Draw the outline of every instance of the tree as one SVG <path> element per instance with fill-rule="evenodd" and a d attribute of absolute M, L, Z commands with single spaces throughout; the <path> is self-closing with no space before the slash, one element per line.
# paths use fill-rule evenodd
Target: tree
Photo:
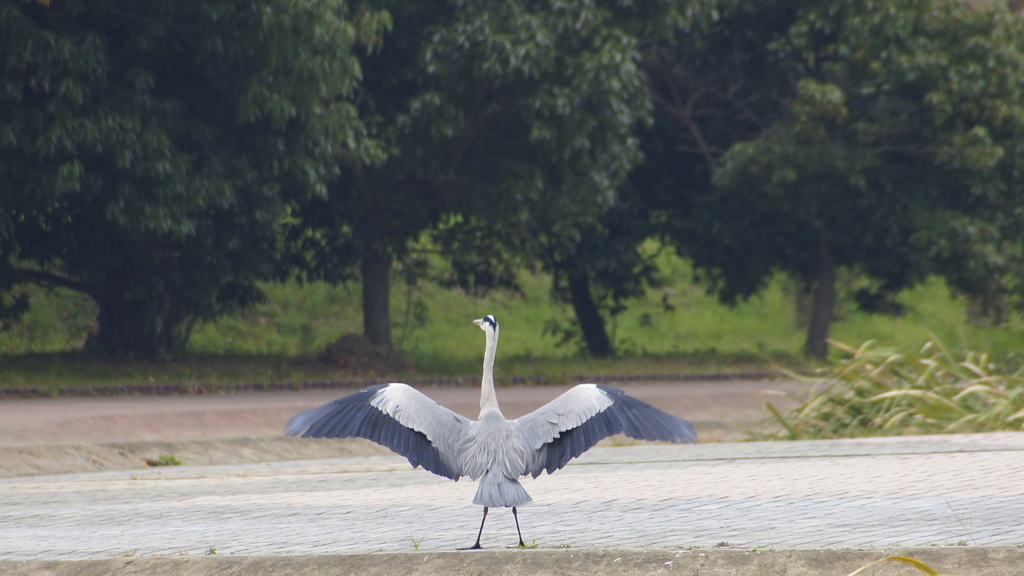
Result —
<path fill-rule="evenodd" d="M 544 268 L 552 274 L 552 296 L 557 300 L 569 304 L 574 312 L 576 323 L 569 328 L 553 320 L 549 330 L 562 333 L 563 341 L 581 339 L 589 356 L 601 358 L 615 355 L 615 346 L 605 326 L 606 318 L 613 318 L 626 310 L 626 300 L 643 295 L 645 287 L 655 282 L 657 269 L 639 247 L 651 234 L 649 209 L 628 187 L 620 185 L 614 205 L 601 214 L 594 223 L 579 228 L 575 241 L 559 250 L 548 247 L 540 256 Z"/>
<path fill-rule="evenodd" d="M 561 331 L 566 339 L 581 337 L 588 353 L 596 358 L 614 355 L 615 348 L 605 326 L 606 320 L 625 312 L 627 300 L 642 295 L 645 287 L 656 282 L 656 268 L 641 249 L 641 244 L 652 235 L 652 206 L 646 193 L 622 179 L 617 187 L 613 202 L 597 217 L 571 230 L 571 234 L 557 235 L 541 247 L 541 252 L 535 256 L 553 276 L 552 297 L 572 306 L 577 321 L 574 327 L 564 328 L 554 321 L 555 331 Z M 644 89 L 642 94 L 645 113 L 635 125 L 638 136 L 651 121 L 650 71 L 643 66 L 645 55 L 661 42 L 677 34 L 682 35 L 713 16 L 717 8 L 717 2 L 703 3 L 660 1 L 638 5 L 628 4 L 616 6 L 614 21 L 616 26 L 628 32 L 635 40 L 635 56 Z M 633 167 L 642 159 L 637 155 Z"/>
<path fill-rule="evenodd" d="M 720 150 L 710 150 L 700 133 L 690 132 L 695 125 L 688 117 L 710 115 L 716 122 L 701 129 L 712 133 L 713 144 L 728 145 L 747 129 L 749 121 L 741 117 L 731 118 L 728 124 L 720 121 L 718 108 L 735 105 L 736 94 L 729 71 L 737 65 L 736 59 L 754 60 L 752 35 L 761 34 L 756 21 L 742 22 L 737 16 L 750 15 L 727 2 L 646 2 L 643 7 L 631 6 L 618 12 L 615 21 L 636 38 L 645 87 L 645 99 L 654 102 L 654 126 L 641 125 L 638 130 L 644 158 L 626 181 L 617 188 L 615 202 L 597 218 L 542 249 L 537 257 L 554 277 L 552 296 L 573 306 L 578 323 L 572 327 L 554 327 L 567 338 L 581 336 L 590 355 L 600 357 L 615 353 L 604 322 L 625 310 L 627 299 L 641 295 L 645 287 L 656 281 L 656 269 L 640 249 L 642 243 L 665 226 L 657 226 L 668 210 L 686 211 L 678 203 L 681 189 L 695 189 L 710 185 L 710 174 Z M 701 82 L 700 86 L 689 85 L 691 102 L 682 103 L 672 82 Z M 734 37 L 721 32 L 737 25 L 744 31 Z M 722 10 L 734 10 L 730 21 L 721 21 Z M 747 64 L 743 70 L 747 75 L 763 68 Z M 671 133 L 677 126 L 686 131 L 685 139 Z M 717 40 L 718 46 L 708 46 L 710 39 Z M 715 35 L 710 32 L 717 26 L 721 27 Z"/>
<path fill-rule="evenodd" d="M 381 141 L 389 153 L 386 162 L 354 171 L 336 181 L 325 203 L 303 216 L 318 238 L 327 238 L 335 253 L 355 252 L 361 261 L 365 335 L 375 344 L 392 347 L 388 307 L 389 277 L 393 260 L 406 258 L 410 244 L 430 232 L 435 243 L 456 262 L 461 281 L 489 282 L 508 278 L 507 264 L 558 238 L 572 237 L 579 224 L 590 222 L 611 202 L 616 186 L 638 157 L 633 127 L 647 110 L 634 38 L 615 26 L 615 11 L 604 4 L 551 4 L 519 0 L 497 4 L 480 0 L 412 2 L 394 0 L 386 5 L 395 17 L 394 28 L 379 52 L 367 58 L 360 107 L 373 136 Z M 329 267 L 311 267 L 312 277 L 337 278 Z M 513 257 L 498 262 L 497 254 Z"/>
<path fill-rule="evenodd" d="M 757 292 L 776 269 L 798 277 L 815 295 L 807 342 L 807 353 L 823 358 L 836 298 L 836 270 L 850 268 L 880 281 L 880 290 L 889 294 L 910 285 L 932 270 L 928 246 L 922 244 L 941 213 L 972 214 L 988 189 L 1011 186 L 1004 145 L 1020 130 L 1020 24 L 1005 12 L 923 0 L 888 2 L 825 0 L 812 3 L 775 3 L 740 9 L 728 18 L 755 19 L 769 39 L 749 28 L 719 28 L 721 33 L 743 42 L 758 37 L 758 49 L 724 70 L 736 89 L 696 114 L 684 104 L 699 99 L 701 83 L 688 82 L 687 72 L 701 68 L 681 63 L 683 72 L 666 78 L 681 96 L 665 107 L 665 116 L 675 115 L 674 135 L 682 134 L 709 160 L 711 185 L 675 204 L 686 208 L 686 218 L 673 218 L 666 231 L 709 278 L 725 302 Z M 749 132 L 730 142 L 705 118 L 717 109 L 745 119 Z M 751 76 L 743 64 L 753 61 L 767 64 Z M 707 54 L 723 63 L 728 53 Z M 696 77 L 707 83 L 707 67 Z"/>
<path fill-rule="evenodd" d="M 353 102 L 362 70 L 356 52 L 376 44 L 389 21 L 385 12 L 354 8 L 338 0 L 297 3 L 273 0 L 242 4 L 225 0 L 192 5 L 166 1 L 142 4 L 112 0 L 89 2 L 69 0 L 42 4 L 16 2 L 0 4 L 0 61 L 4 69 L 0 90 L 0 291 L 25 282 L 65 287 L 86 293 L 98 303 L 98 330 L 92 342 L 99 351 L 148 358 L 183 349 L 193 323 L 260 299 L 257 282 L 287 274 L 280 256 L 291 210 L 322 194 L 342 163 L 357 165 L 380 158 Z"/>

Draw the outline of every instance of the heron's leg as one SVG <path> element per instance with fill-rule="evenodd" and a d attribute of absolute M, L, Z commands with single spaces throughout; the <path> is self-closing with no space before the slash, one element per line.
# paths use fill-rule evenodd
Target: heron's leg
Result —
<path fill-rule="evenodd" d="M 518 520 L 517 507 L 512 507 L 513 516 L 514 516 L 517 529 L 517 533 L 519 537 L 519 542 L 518 547 L 524 547 L 526 546 L 522 538 L 522 537 Z"/>
<path fill-rule="evenodd" d="M 474 545 L 468 548 L 464 548 L 459 550 L 467 550 L 482 549 L 481 540 L 482 532 L 486 519 L 488 512 L 488 507 L 485 506 L 483 510 L 483 516 L 478 534 L 478 536 Z"/>

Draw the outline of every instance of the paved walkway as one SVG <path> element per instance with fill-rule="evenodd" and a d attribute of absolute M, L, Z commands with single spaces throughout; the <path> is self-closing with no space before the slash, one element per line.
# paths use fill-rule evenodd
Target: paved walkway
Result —
<path fill-rule="evenodd" d="M 986 434 L 807 442 L 727 443 L 692 446 L 641 446 L 594 449 L 561 471 L 524 484 L 536 501 L 519 510 L 524 539 L 543 548 L 662 548 L 717 547 L 781 549 L 948 546 L 1024 546 L 1024 433 Z M 468 480 L 454 483 L 411 468 L 399 457 L 370 457 L 297 462 L 170 468 L 19 478 L 0 480 L 0 559 L 64 559 L 109 558 L 130 555 L 290 555 L 385 551 L 450 550 L 473 543 L 482 510 L 470 504 L 476 486 Z M 499 548 L 516 542 L 511 513 L 493 509 L 482 537 L 485 547 Z"/>

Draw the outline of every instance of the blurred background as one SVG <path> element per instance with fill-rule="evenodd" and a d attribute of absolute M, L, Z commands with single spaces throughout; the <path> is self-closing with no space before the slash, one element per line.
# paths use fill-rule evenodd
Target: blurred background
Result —
<path fill-rule="evenodd" d="M 987 352 L 985 361 L 1004 374 L 1020 368 L 1024 263 L 1024 24 L 1017 2 L 855 1 L 842 0 L 543 2 L 212 1 L 193 6 L 174 2 L 23 0 L 0 5 L 0 387 L 167 382 L 293 381 L 383 375 L 460 376 L 478 374 L 482 341 L 471 319 L 494 313 L 503 327 L 497 376 L 541 374 L 556 384 L 578 374 L 645 374 L 827 367 L 845 359 L 868 339 L 909 354 L 934 341 L 954 353 Z"/>

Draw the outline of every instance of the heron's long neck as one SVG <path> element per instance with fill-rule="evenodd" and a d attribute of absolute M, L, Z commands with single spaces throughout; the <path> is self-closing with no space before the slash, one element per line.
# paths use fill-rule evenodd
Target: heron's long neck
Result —
<path fill-rule="evenodd" d="M 495 358 L 497 343 L 497 334 L 489 332 L 486 335 L 486 345 L 483 366 L 483 373 L 481 386 L 480 415 L 481 419 L 484 413 L 491 410 L 496 411 L 500 414 L 500 410 L 496 396 L 493 375 L 493 367 Z"/>

